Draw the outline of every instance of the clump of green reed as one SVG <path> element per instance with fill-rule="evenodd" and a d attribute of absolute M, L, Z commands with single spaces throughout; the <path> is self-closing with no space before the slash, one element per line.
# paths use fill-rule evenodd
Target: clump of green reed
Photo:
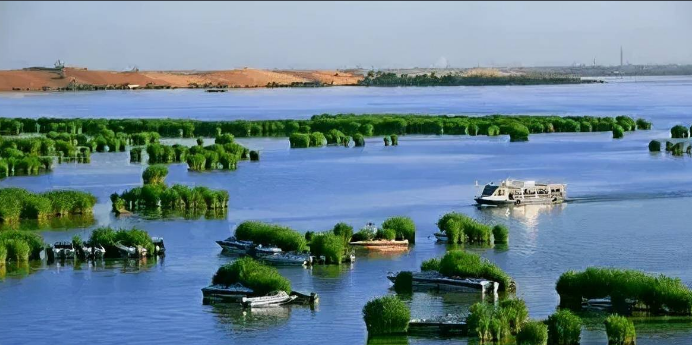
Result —
<path fill-rule="evenodd" d="M 519 123 L 513 123 L 509 124 L 500 126 L 501 133 L 509 134 L 511 142 L 517 142 L 528 141 L 530 132 L 528 128 L 524 125 Z"/>
<path fill-rule="evenodd" d="M 650 152 L 660 152 L 661 150 L 661 142 L 656 140 L 651 140 L 648 146 Z"/>
<path fill-rule="evenodd" d="M 681 125 L 677 125 L 673 127 L 672 127 L 670 131 L 671 133 L 671 137 L 674 138 L 688 138 L 689 136 L 689 132 L 687 127 Z"/>
<path fill-rule="evenodd" d="M 398 135 L 394 134 L 392 134 L 391 136 L 390 134 L 391 144 L 393 146 L 398 146 Z"/>
<path fill-rule="evenodd" d="M 324 146 L 327 142 L 327 140 L 323 133 L 319 132 L 312 132 L 310 135 L 310 146 L 313 147 L 319 147 Z"/>
<path fill-rule="evenodd" d="M 345 134 L 340 131 L 336 129 L 330 129 L 325 136 L 327 144 L 341 144 L 346 136 Z"/>
<path fill-rule="evenodd" d="M 395 231 L 391 229 L 378 229 L 374 237 L 375 240 L 383 240 L 392 241 L 396 239 L 396 231 Z"/>
<path fill-rule="evenodd" d="M 4 242 L 0 241 L 0 266 L 3 266 L 7 260 L 7 249 L 4 244 Z"/>
<path fill-rule="evenodd" d="M 291 284 L 289 280 L 279 274 L 277 269 L 263 264 L 249 257 L 245 257 L 237 260 L 232 263 L 221 266 L 214 275 L 212 279 L 212 284 L 217 285 L 229 286 L 238 283 L 248 288 L 252 289 L 255 295 L 266 295 L 276 291 L 280 291 L 291 292 Z"/>
<path fill-rule="evenodd" d="M 612 135 L 613 139 L 620 139 L 624 137 L 624 130 L 622 126 L 616 124 L 615 126 L 614 124 L 612 131 Z"/>
<path fill-rule="evenodd" d="M 645 119 L 640 118 L 636 120 L 636 128 L 639 130 L 650 130 L 652 127 L 652 123 L 645 120 Z"/>
<path fill-rule="evenodd" d="M 348 246 L 349 241 L 350 242 L 353 235 L 353 227 L 343 222 L 342 222 L 335 224 L 335 225 L 332 230 L 333 233 L 338 236 L 342 238 L 345 246 Z"/>
<path fill-rule="evenodd" d="M 552 345 L 578 345 L 580 342 L 582 321 L 579 317 L 568 310 L 561 310 L 548 317 L 547 321 L 548 329 L 548 343 Z"/>
<path fill-rule="evenodd" d="M 670 152 L 675 156 L 682 156 L 683 154 L 684 143 L 682 142 L 678 142 L 672 146 Z"/>
<path fill-rule="evenodd" d="M 134 162 L 138 163 L 142 161 L 142 153 L 143 149 L 140 147 L 135 147 L 130 149 L 130 162 Z"/>
<path fill-rule="evenodd" d="M 517 345 L 547 345 L 548 337 L 548 327 L 545 323 L 538 321 L 528 321 L 522 326 L 521 330 L 517 333 L 516 338 Z"/>
<path fill-rule="evenodd" d="M 508 243 L 509 230 L 506 226 L 497 224 L 499 225 L 495 225 L 492 229 L 492 233 L 494 238 L 494 243 Z"/>
<path fill-rule="evenodd" d="M 395 236 L 397 240 L 403 240 L 405 239 L 409 241 L 409 243 L 415 243 L 415 238 L 416 228 L 415 224 L 411 218 L 402 216 L 397 216 L 395 217 L 391 217 L 385 220 L 382 225 L 382 229 L 390 229 L 395 231 Z"/>
<path fill-rule="evenodd" d="M 605 321 L 606 332 L 608 339 L 608 345 L 634 345 L 636 342 L 636 334 L 634 325 L 632 321 L 623 316 L 615 315 L 609 315 Z"/>
<path fill-rule="evenodd" d="M 484 224 L 480 223 L 465 215 L 456 212 L 452 212 L 444 215 L 438 220 L 437 225 L 439 229 L 447 235 L 449 243 L 467 243 L 488 244 L 492 244 L 492 237 L 493 233 L 492 228 Z"/>
<path fill-rule="evenodd" d="M 504 311 L 504 315 L 507 319 L 509 323 L 511 333 L 515 334 L 520 331 L 523 326 L 528 320 L 528 308 L 527 308 L 524 300 L 513 298 L 503 300 L 499 303 L 499 307 Z"/>
<path fill-rule="evenodd" d="M 310 251 L 312 255 L 319 257 L 324 256 L 327 264 L 340 264 L 342 261 L 346 250 L 346 246 L 342 237 L 336 235 L 332 232 L 325 232 L 321 233 L 317 233 L 313 235 L 310 244 Z"/>
<path fill-rule="evenodd" d="M 103 246 L 106 251 L 105 256 L 109 258 L 116 258 L 120 256 L 119 251 L 115 245 L 117 243 L 121 243 L 122 245 L 134 247 L 141 247 L 147 250 L 147 256 L 154 256 L 155 247 L 150 236 L 146 231 L 136 228 L 115 230 L 109 227 L 104 227 L 93 230 L 89 239 L 89 243 L 96 246 Z"/>
<path fill-rule="evenodd" d="M 496 125 L 492 125 L 487 128 L 487 135 L 490 136 L 496 136 L 500 134 L 500 127 Z"/>
<path fill-rule="evenodd" d="M 397 274 L 394 283 L 394 290 L 398 293 L 411 293 L 413 286 L 413 277 L 412 272 L 408 271 L 402 271 Z"/>
<path fill-rule="evenodd" d="M 311 138 L 309 134 L 301 133 L 294 133 L 289 136 L 290 147 L 293 148 L 306 148 L 310 147 Z"/>
<path fill-rule="evenodd" d="M 33 232 L 18 230 L 5 230 L 0 232 L 0 242 L 7 240 L 15 240 L 24 242 L 28 244 L 30 249 L 29 256 L 30 259 L 40 259 L 40 253 L 45 246 L 45 244 L 41 236 Z"/>
<path fill-rule="evenodd" d="M 252 241 L 256 244 L 261 244 L 265 246 L 272 245 L 276 246 L 285 251 L 300 251 L 304 250 L 306 246 L 306 242 L 303 236 L 298 232 L 290 228 L 272 224 L 265 223 L 257 221 L 245 221 L 238 226 L 235 232 L 235 237 L 240 240 Z"/>
<path fill-rule="evenodd" d="M 646 306 L 652 314 L 671 314 L 692 315 L 692 291 L 678 278 L 672 278 L 661 275 L 657 276 L 647 274 L 640 271 L 609 268 L 602 268 L 590 267 L 581 272 L 569 271 L 562 274 L 556 284 L 556 289 L 559 295 L 562 306 L 577 309 L 581 308 L 581 298 L 589 299 L 611 297 L 614 309 L 618 311 L 627 311 L 626 299 L 632 299 Z"/>
<path fill-rule="evenodd" d="M 432 258 L 422 262 L 421 267 L 421 271 L 438 271 L 439 273 L 440 267 L 440 259 L 438 258 Z"/>
<path fill-rule="evenodd" d="M 363 316 L 369 336 L 392 334 L 402 334 L 407 332 L 410 319 L 410 311 L 404 302 L 395 296 L 385 296 L 370 300 L 363 308 Z"/>
<path fill-rule="evenodd" d="M 384 136 L 383 141 L 384 139 L 384 145 L 386 146 L 390 146 L 391 144 L 391 137 L 389 135 L 385 135 L 387 136 Z"/>
<path fill-rule="evenodd" d="M 375 239 L 376 233 L 374 233 L 366 229 L 362 229 L 352 235 L 351 241 L 355 242 L 362 241 L 371 241 Z"/>
<path fill-rule="evenodd" d="M 0 243 L 6 250 L 6 260 L 10 260 L 20 262 L 25 262 L 29 260 L 31 253 L 31 248 L 27 242 L 21 239 L 5 239 Z"/>
<path fill-rule="evenodd" d="M 164 184 L 165 179 L 168 174 L 168 168 L 164 165 L 153 165 L 146 168 L 142 175 L 143 181 L 145 185 L 149 184 L 154 185 L 160 185 Z"/>
<path fill-rule="evenodd" d="M 22 219 L 33 219 L 44 220 L 50 217 L 57 216 L 66 216 L 70 214 L 90 214 L 96 202 L 96 198 L 89 193 L 78 191 L 61 190 L 51 191 L 39 194 L 32 193 L 20 188 L 5 188 L 0 190 L 0 221 L 5 222 L 16 222 Z"/>
<path fill-rule="evenodd" d="M 515 285 L 511 277 L 497 266 L 486 259 L 476 254 L 465 252 L 461 250 L 453 250 L 446 253 L 441 260 L 439 266 L 439 272 L 443 275 L 449 277 L 472 278 L 482 278 L 492 281 L 499 282 L 499 291 L 514 291 Z"/>
<path fill-rule="evenodd" d="M 470 307 L 470 312 L 466 321 L 468 326 L 469 334 L 474 335 L 480 339 L 481 343 L 493 341 L 500 342 L 506 341 L 510 338 L 511 334 L 509 322 L 503 309 L 484 302 L 477 302 Z"/>
<path fill-rule="evenodd" d="M 353 139 L 356 147 L 361 147 L 365 146 L 365 140 L 363 135 L 359 133 L 353 136 Z"/>

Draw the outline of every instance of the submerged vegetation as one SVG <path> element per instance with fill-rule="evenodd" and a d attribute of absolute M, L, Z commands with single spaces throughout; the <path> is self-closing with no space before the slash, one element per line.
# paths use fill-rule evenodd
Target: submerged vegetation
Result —
<path fill-rule="evenodd" d="M 465 252 L 461 250 L 454 250 L 446 253 L 439 262 L 433 259 L 423 262 L 420 268 L 424 271 L 437 271 L 446 277 L 475 278 L 480 278 L 498 282 L 500 291 L 515 291 L 515 284 L 511 277 L 497 266 L 486 259 L 476 254 Z"/>
<path fill-rule="evenodd" d="M 114 212 L 120 213 L 126 210 L 131 211 L 149 209 L 157 209 L 183 211 L 193 211 L 198 210 L 223 211 L 228 207 L 229 195 L 226 190 L 212 190 L 206 187 L 190 187 L 176 184 L 169 188 L 163 183 L 168 172 L 167 166 L 155 165 L 148 167 L 143 174 L 144 186 L 126 190 L 120 194 L 115 193 L 111 195 L 112 208 Z"/>
<path fill-rule="evenodd" d="M 368 336 L 382 335 L 403 334 L 407 332 L 410 319 L 410 311 L 404 302 L 395 296 L 391 295 L 373 299 L 366 303 L 362 311 L 368 334 Z"/>
<path fill-rule="evenodd" d="M 91 214 L 96 201 L 95 197 L 89 193 L 69 190 L 56 190 L 38 194 L 19 188 L 4 188 L 0 190 L 0 221 L 7 223 L 16 222 L 22 219 L 28 219 L 45 220 L 51 217 L 61 217 L 70 215 Z"/>
<path fill-rule="evenodd" d="M 562 274 L 556 283 L 556 289 L 560 297 L 560 306 L 580 310 L 582 298 L 592 299 L 610 297 L 615 310 L 621 312 L 629 312 L 629 300 L 635 301 L 635 307 L 644 309 L 654 314 L 671 314 L 692 315 L 692 291 L 679 278 L 670 278 L 662 275 L 658 276 L 650 275 L 640 271 L 609 268 L 601 268 L 591 267 L 581 272 L 569 271 Z"/>
<path fill-rule="evenodd" d="M 229 286 L 235 284 L 240 284 L 248 288 L 252 289 L 255 295 L 266 295 L 276 291 L 284 291 L 287 293 L 291 293 L 291 284 L 289 280 L 279 274 L 277 269 L 263 264 L 249 257 L 243 257 L 231 263 L 220 267 L 214 275 L 212 279 L 212 284 L 217 285 Z"/>

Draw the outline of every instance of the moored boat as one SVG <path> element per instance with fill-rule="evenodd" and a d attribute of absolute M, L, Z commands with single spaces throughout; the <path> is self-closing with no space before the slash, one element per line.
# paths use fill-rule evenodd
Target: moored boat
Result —
<path fill-rule="evenodd" d="M 201 289 L 203 296 L 203 301 L 216 301 L 237 302 L 241 302 L 243 298 L 253 294 L 255 292 L 251 289 L 246 287 L 241 284 L 235 284 L 227 286 L 218 284 L 216 285 L 211 285 Z"/>
<path fill-rule="evenodd" d="M 146 256 L 147 252 L 147 249 L 140 246 L 126 246 L 121 243 L 122 242 L 117 242 L 116 244 L 115 242 L 115 247 L 120 251 L 122 256 L 127 257 L 142 257 Z"/>
<path fill-rule="evenodd" d="M 533 181 L 503 180 L 500 185 L 495 185 L 491 183 L 485 185 L 480 195 L 476 196 L 474 200 L 480 205 L 506 206 L 511 205 L 519 206 L 524 205 L 547 204 L 556 204 L 564 202 L 566 198 L 566 184 L 537 183 Z"/>
<path fill-rule="evenodd" d="M 153 245 L 154 243 L 155 249 L 155 253 L 159 255 L 164 255 L 166 250 L 164 242 L 162 237 L 151 237 Z"/>
<path fill-rule="evenodd" d="M 499 287 L 499 283 L 485 279 L 457 277 L 446 277 L 437 272 L 431 271 L 426 271 L 422 272 L 412 272 L 412 283 L 414 287 L 433 288 L 443 290 L 450 290 L 464 292 L 481 292 L 484 296 L 487 294 L 495 296 L 498 292 Z M 399 272 L 395 273 L 391 272 L 386 276 L 391 282 L 395 282 Z"/>
<path fill-rule="evenodd" d="M 312 263 L 312 259 L 309 255 L 305 254 L 287 253 L 275 253 L 271 255 L 263 255 L 259 256 L 260 260 L 276 265 L 307 265 Z"/>
<path fill-rule="evenodd" d="M 249 241 L 237 240 L 233 235 L 224 240 L 219 240 L 215 242 L 224 250 L 228 252 L 244 254 L 254 246 L 253 242 Z"/>
<path fill-rule="evenodd" d="M 72 242 L 56 242 L 52 247 L 53 254 L 55 258 L 66 259 L 70 259 L 75 257 L 75 248 Z"/>
<path fill-rule="evenodd" d="M 438 232 L 433 235 L 436 237 L 437 241 L 442 242 L 447 242 L 448 240 L 448 236 L 443 232 Z"/>
<path fill-rule="evenodd" d="M 254 251 L 255 255 L 259 257 L 261 256 L 268 255 L 272 255 L 279 254 L 283 252 L 281 248 L 277 247 L 268 247 L 262 246 L 261 244 L 254 247 Z"/>
<path fill-rule="evenodd" d="M 266 296 L 258 297 L 243 297 L 241 301 L 244 307 L 255 308 L 270 307 L 274 307 L 283 305 L 291 302 L 297 298 L 297 296 L 293 296 L 288 294 L 284 291 L 280 291 L 274 294 Z"/>

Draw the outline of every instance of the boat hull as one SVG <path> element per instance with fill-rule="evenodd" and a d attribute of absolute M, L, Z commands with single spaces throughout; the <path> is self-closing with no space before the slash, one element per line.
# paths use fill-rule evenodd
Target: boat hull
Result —
<path fill-rule="evenodd" d="M 535 205 L 545 205 L 558 204 L 563 202 L 563 199 L 555 198 L 528 198 L 520 200 L 503 200 L 480 198 L 475 198 L 476 203 L 480 205 L 501 206 L 512 206 Z"/>

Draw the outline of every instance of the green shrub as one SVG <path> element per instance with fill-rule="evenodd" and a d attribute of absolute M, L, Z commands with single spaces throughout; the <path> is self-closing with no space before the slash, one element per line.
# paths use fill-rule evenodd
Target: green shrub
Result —
<path fill-rule="evenodd" d="M 215 144 L 221 144 L 219 145 L 229 144 L 235 142 L 234 136 L 231 134 L 217 134 L 215 138 Z"/>
<path fill-rule="evenodd" d="M 549 317 L 547 322 L 548 326 L 548 343 L 552 345 L 578 345 L 580 341 L 582 322 L 580 318 L 572 313 L 568 310 L 560 310 Z"/>
<path fill-rule="evenodd" d="M 528 141 L 530 132 L 527 127 L 521 124 L 515 123 L 510 125 L 506 126 L 506 130 L 507 134 L 509 134 L 511 142 L 515 142 Z"/>
<path fill-rule="evenodd" d="M 355 242 L 362 241 L 371 241 L 375 238 L 375 234 L 368 230 L 364 229 L 362 229 L 354 234 L 351 239 L 351 241 Z"/>
<path fill-rule="evenodd" d="M 506 226 L 502 225 L 495 225 L 492 229 L 495 244 L 496 243 L 508 243 L 508 240 L 509 230 Z"/>
<path fill-rule="evenodd" d="M 384 139 L 384 145 L 386 146 L 390 146 L 391 142 L 391 137 L 387 135 L 388 136 L 384 136 L 383 141 Z"/>
<path fill-rule="evenodd" d="M 358 133 L 353 136 L 353 139 L 356 147 L 361 147 L 365 146 L 365 140 L 363 135 L 359 133 Z"/>
<path fill-rule="evenodd" d="M 375 235 L 374 239 L 379 240 L 386 240 L 391 241 L 396 239 L 396 233 L 394 230 L 390 229 L 378 229 Z"/>
<path fill-rule="evenodd" d="M 0 266 L 4 265 L 7 260 L 7 249 L 3 241 L 0 241 Z"/>
<path fill-rule="evenodd" d="M 439 273 L 440 267 L 440 259 L 436 258 L 432 258 L 422 262 L 421 266 L 421 270 L 424 271 L 438 271 Z"/>
<path fill-rule="evenodd" d="M 320 147 L 325 145 L 327 141 L 326 137 L 320 132 L 312 132 L 310 135 L 310 146 L 313 147 Z"/>
<path fill-rule="evenodd" d="M 313 231 L 306 231 L 304 235 L 305 240 L 309 243 L 311 241 L 315 234 Z"/>
<path fill-rule="evenodd" d="M 258 161 L 260 160 L 260 156 L 258 151 L 252 150 L 249 152 L 250 160 L 253 161 Z"/>
<path fill-rule="evenodd" d="M 514 290 L 514 283 L 508 275 L 498 267 L 484 258 L 472 253 L 468 253 L 461 250 L 453 250 L 446 253 L 440 261 L 440 273 L 448 277 L 475 278 L 482 278 L 492 281 L 499 282 L 499 291 L 510 291 Z"/>
<path fill-rule="evenodd" d="M 683 154 L 684 143 L 682 142 L 678 142 L 672 146 L 670 152 L 675 156 L 682 156 Z"/>
<path fill-rule="evenodd" d="M 666 152 L 672 151 L 674 144 L 668 141 L 666 141 L 665 148 Z"/>
<path fill-rule="evenodd" d="M 490 136 L 496 136 L 500 134 L 500 128 L 496 125 L 492 125 L 488 127 L 487 131 L 487 135 Z"/>
<path fill-rule="evenodd" d="M 382 229 L 391 229 L 395 231 L 397 240 L 403 240 L 405 239 L 409 241 L 409 243 L 415 243 L 415 235 L 416 229 L 415 224 L 411 218 L 400 216 L 395 217 L 391 217 L 384 221 L 382 225 Z"/>
<path fill-rule="evenodd" d="M 631 118 L 627 116 L 617 116 L 616 118 L 616 122 L 626 131 L 632 131 L 636 130 L 636 125 L 635 121 Z"/>
<path fill-rule="evenodd" d="M 279 274 L 278 270 L 272 267 L 267 266 L 249 257 L 245 257 L 220 267 L 212 278 L 212 284 L 228 286 L 238 283 L 253 290 L 255 295 L 266 295 L 276 291 L 280 291 L 291 292 L 291 285 L 290 281 Z"/>
<path fill-rule="evenodd" d="M 346 135 L 340 131 L 336 129 L 330 129 L 325 136 L 327 145 L 328 144 L 338 144 L 342 143 L 343 139 Z"/>
<path fill-rule="evenodd" d="M 655 140 L 651 140 L 648 146 L 650 152 L 660 152 L 661 150 L 661 145 L 660 141 Z"/>
<path fill-rule="evenodd" d="M 580 124 L 580 132 L 591 132 L 593 131 L 593 127 L 591 123 L 587 121 L 582 121 Z"/>
<path fill-rule="evenodd" d="M 45 246 L 45 244 L 41 236 L 33 232 L 17 230 L 4 230 L 0 232 L 0 242 L 7 240 L 18 240 L 24 242 L 28 244 L 30 248 L 30 259 L 40 259 L 40 253 Z"/>
<path fill-rule="evenodd" d="M 672 127 L 670 131 L 671 131 L 671 137 L 674 138 L 687 138 L 689 137 L 689 133 L 688 129 L 684 126 L 680 125 L 675 125 L 677 126 Z"/>
<path fill-rule="evenodd" d="M 520 299 L 511 298 L 500 301 L 499 307 L 504 311 L 504 315 L 507 319 L 509 323 L 511 334 L 517 334 L 521 329 L 528 319 L 528 310 L 524 301 Z"/>
<path fill-rule="evenodd" d="M 114 245 L 119 242 L 123 245 L 135 247 L 140 246 L 147 250 L 147 256 L 154 256 L 155 247 L 150 236 L 146 231 L 135 228 L 115 230 L 109 227 L 104 227 L 93 230 L 88 241 L 95 245 L 103 246 L 106 250 L 106 257 L 111 258 L 119 257 L 119 251 Z"/>
<path fill-rule="evenodd" d="M 153 165 L 146 168 L 142 175 L 143 180 L 145 185 L 150 184 L 155 185 L 159 185 L 163 184 L 166 177 L 168 173 L 168 168 L 163 165 Z"/>
<path fill-rule="evenodd" d="M 412 293 L 413 282 L 412 278 L 413 278 L 412 272 L 408 271 L 403 271 L 398 273 L 395 279 L 394 284 L 394 290 L 398 293 Z"/>
<path fill-rule="evenodd" d="M 376 298 L 366 303 L 363 309 L 363 316 L 369 336 L 389 334 L 395 334 L 406 333 L 410 319 L 410 310 L 402 301 L 395 296 L 386 296 L 384 297 Z"/>
<path fill-rule="evenodd" d="M 130 149 L 130 162 L 141 162 L 142 160 L 142 148 L 137 147 Z"/>
<path fill-rule="evenodd" d="M 306 148 L 310 147 L 311 137 L 309 134 L 301 133 L 294 133 L 289 136 L 290 147 L 293 148 Z"/>
<path fill-rule="evenodd" d="M 265 246 L 274 245 L 285 251 L 301 251 L 305 249 L 306 245 L 304 237 L 296 231 L 287 227 L 255 221 L 245 221 L 238 226 L 235 232 L 236 239 L 243 240 L 252 241 L 256 244 L 261 244 Z"/>
<path fill-rule="evenodd" d="M 636 120 L 636 128 L 640 130 L 649 130 L 653 127 L 652 126 L 651 122 L 649 122 L 641 118 L 640 118 Z"/>
<path fill-rule="evenodd" d="M 332 232 L 336 235 L 342 238 L 345 245 L 346 246 L 348 246 L 349 241 L 350 242 L 353 235 L 353 227 L 343 222 L 339 222 L 341 223 L 338 223 L 333 227 Z"/>
<path fill-rule="evenodd" d="M 634 324 L 630 320 L 625 317 L 617 315 L 609 315 L 605 321 L 606 332 L 608 339 L 608 343 L 611 345 L 634 345 L 636 341 L 636 334 Z"/>
<path fill-rule="evenodd" d="M 556 289 L 560 297 L 561 306 L 577 309 L 581 307 L 581 299 L 604 298 L 610 296 L 615 310 L 627 310 L 625 299 L 635 300 L 649 308 L 651 313 L 667 313 L 692 315 L 692 292 L 679 278 L 670 278 L 662 275 L 656 276 L 650 275 L 640 271 L 609 268 L 602 268 L 590 267 L 581 272 L 569 271 L 562 274 L 556 284 Z"/>
<path fill-rule="evenodd" d="M 470 307 L 470 311 L 467 322 L 469 333 L 478 337 L 481 342 L 492 341 L 503 342 L 510 338 L 510 325 L 503 309 L 484 302 L 478 302 Z"/>
<path fill-rule="evenodd" d="M 521 330 L 517 333 L 516 338 L 517 345 L 547 345 L 548 337 L 548 326 L 542 322 L 536 321 L 529 321 L 522 326 Z"/>
<path fill-rule="evenodd" d="M 612 132 L 613 136 L 613 139 L 620 139 L 624 137 L 624 130 L 622 126 L 618 125 L 614 125 L 613 128 Z"/>
<path fill-rule="evenodd" d="M 492 232 L 491 227 L 480 223 L 465 215 L 456 212 L 452 212 L 444 215 L 438 220 L 437 225 L 439 229 L 447 235 L 449 243 L 463 243 L 467 242 L 472 243 L 487 244 L 491 244 Z"/>
<path fill-rule="evenodd" d="M 322 233 L 318 233 L 313 236 L 310 245 L 310 250 L 312 255 L 319 257 L 324 256 L 327 264 L 340 264 L 344 256 L 346 247 L 343 238 L 331 232 L 326 232 Z"/>

